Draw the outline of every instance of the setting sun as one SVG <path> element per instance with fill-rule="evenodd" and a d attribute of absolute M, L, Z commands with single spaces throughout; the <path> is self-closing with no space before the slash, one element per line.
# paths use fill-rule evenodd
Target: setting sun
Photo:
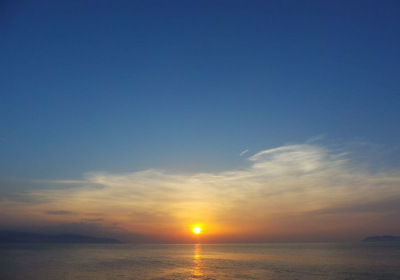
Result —
<path fill-rule="evenodd" d="M 201 230 L 201 228 L 197 226 L 193 228 L 192 231 L 196 234 L 200 234 Z"/>

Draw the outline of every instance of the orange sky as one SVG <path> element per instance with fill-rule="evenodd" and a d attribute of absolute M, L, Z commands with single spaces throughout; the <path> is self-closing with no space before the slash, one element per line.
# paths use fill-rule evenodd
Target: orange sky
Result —
<path fill-rule="evenodd" d="M 400 181 L 398 171 L 370 173 L 363 163 L 357 163 L 346 153 L 336 153 L 322 146 L 310 144 L 284 146 L 260 152 L 247 158 L 247 166 L 239 169 L 216 173 L 200 173 L 182 174 L 156 170 L 148 170 L 126 174 L 86 173 L 80 181 L 40 181 L 26 180 L 19 183 L 41 185 L 55 185 L 53 189 L 33 189 L 22 192 L 0 202 L 0 222 L 3 227 L 25 228 L 53 232 L 67 231 L 74 233 L 115 236 L 130 242 L 156 242 L 193 243 L 198 238 L 207 243 L 234 242 L 262 242 L 345 241 L 358 240 L 366 235 L 389 234 L 400 234 L 398 219 L 399 207 L 397 202 L 400 195 L 399 186 Z M 203 228 L 200 237 L 196 237 L 191 230 L 194 225 L 199 225 Z"/>

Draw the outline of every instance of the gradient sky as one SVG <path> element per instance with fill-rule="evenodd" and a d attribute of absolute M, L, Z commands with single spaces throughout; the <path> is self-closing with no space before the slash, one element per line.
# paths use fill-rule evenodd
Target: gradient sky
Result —
<path fill-rule="evenodd" d="M 356 241 L 368 235 L 388 234 L 400 235 L 400 35 L 400 2 L 396 0 L 276 1 L 218 0 L 152 1 L 15 1 L 0 1 L 0 229 L 15 229 L 52 233 L 75 233 L 115 237 L 131 242 L 196 242 L 189 228 L 196 224 L 203 225 L 202 242 L 305 242 Z"/>

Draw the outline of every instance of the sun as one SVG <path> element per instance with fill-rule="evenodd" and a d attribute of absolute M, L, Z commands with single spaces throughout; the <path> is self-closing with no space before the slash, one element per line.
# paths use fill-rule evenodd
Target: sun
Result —
<path fill-rule="evenodd" d="M 198 226 L 195 226 L 192 230 L 196 235 L 199 234 L 200 234 L 201 230 L 202 229 Z"/>

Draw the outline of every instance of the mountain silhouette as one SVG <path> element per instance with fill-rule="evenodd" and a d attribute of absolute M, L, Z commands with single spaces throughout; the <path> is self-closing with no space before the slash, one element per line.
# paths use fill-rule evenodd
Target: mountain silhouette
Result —
<path fill-rule="evenodd" d="M 383 236 L 378 236 L 368 237 L 362 240 L 362 242 L 400 242 L 400 237 L 396 236 L 393 236 L 385 235 Z"/>
<path fill-rule="evenodd" d="M 43 243 L 52 244 L 122 244 L 124 243 L 116 239 L 106 238 L 101 238 L 70 234 L 50 235 L 31 233 L 26 232 L 10 231 L 0 231 L 0 243 L 38 243 L 45 244 Z"/>

